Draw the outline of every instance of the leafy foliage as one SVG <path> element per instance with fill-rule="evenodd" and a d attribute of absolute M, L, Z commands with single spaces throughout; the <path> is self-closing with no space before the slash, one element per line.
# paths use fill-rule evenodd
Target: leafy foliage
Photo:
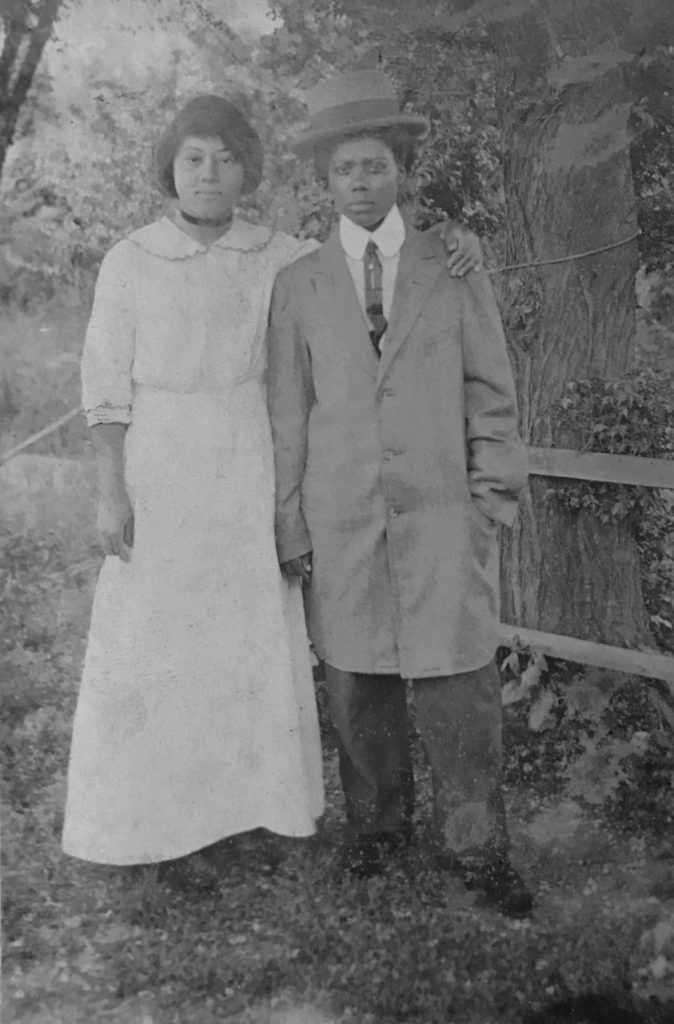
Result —
<path fill-rule="evenodd" d="M 647 457 L 671 457 L 674 453 L 674 423 L 670 414 L 674 382 L 648 367 L 638 367 L 617 380 L 599 379 L 571 381 L 553 413 L 556 442 L 560 447 L 569 446 L 578 450 Z M 569 509 L 590 508 L 602 522 L 638 521 L 656 507 L 661 499 L 649 489 L 619 485 L 584 482 L 569 484 L 565 482 L 555 486 L 554 495 L 556 500 Z"/>
<path fill-rule="evenodd" d="M 661 916 L 653 926 L 647 929 L 641 937 L 638 950 L 634 956 L 637 969 L 635 987 L 642 999 L 647 1000 L 655 1005 L 659 999 L 669 1000 L 674 987 L 674 913 L 670 910 Z"/>
<path fill-rule="evenodd" d="M 4 177 L 4 202 L 0 222 L 0 297 L 33 306 L 56 294 L 73 302 L 87 298 L 103 253 L 123 235 L 160 215 L 164 205 L 152 175 L 152 147 L 160 131 L 187 96 L 206 91 L 221 92 L 231 97 L 258 126 L 267 155 L 265 180 L 254 196 L 245 199 L 242 212 L 252 220 L 263 219 L 297 235 L 324 234 L 330 219 L 329 203 L 310 170 L 297 161 L 287 145 L 304 112 L 296 81 L 230 31 L 225 21 L 217 16 L 217 4 L 162 0 L 149 22 L 144 3 L 135 4 L 139 34 L 151 32 L 157 61 L 144 65 L 125 66 L 126 75 L 98 53 L 62 48 L 60 59 L 63 74 L 86 82 L 86 89 L 53 91 L 46 73 L 40 75 L 24 109 L 17 144 L 11 149 Z"/>
<path fill-rule="evenodd" d="M 610 673 L 597 669 L 585 669 L 547 660 L 521 646 L 504 655 L 500 666 L 505 674 L 506 733 L 515 740 L 513 748 L 521 753 L 516 766 L 509 770 L 521 772 L 531 783 L 593 807 L 605 807 L 621 824 L 667 830 L 674 819 L 672 788 L 674 781 L 674 688 L 652 681 L 647 683 L 628 678 L 621 686 Z"/>
<path fill-rule="evenodd" d="M 638 525 L 638 532 L 643 596 L 649 613 L 651 630 L 655 640 L 664 649 L 674 652 L 674 501 L 670 493 L 652 505 L 649 512 Z"/>
<path fill-rule="evenodd" d="M 574 447 L 578 450 L 647 457 L 671 457 L 674 453 L 674 425 L 671 414 L 671 405 L 674 382 L 648 367 L 638 367 L 617 380 L 599 378 L 572 381 L 553 412 L 557 445 Z M 551 493 L 560 504 L 571 510 L 591 509 L 603 523 L 628 520 L 637 523 L 660 507 L 662 499 L 658 493 L 646 488 L 583 481 L 557 484 Z"/>
<path fill-rule="evenodd" d="M 430 119 L 430 133 L 421 150 L 417 170 L 420 185 L 418 221 L 422 227 L 448 217 L 464 222 L 480 235 L 494 235 L 503 229 L 503 202 L 500 139 L 494 102 L 495 60 L 480 36 L 460 39 L 437 33 L 426 32 L 394 39 L 386 61 L 388 71 L 398 83 L 400 95 Z"/>
<path fill-rule="evenodd" d="M 633 174 L 638 201 L 637 213 L 641 232 L 640 245 L 642 256 L 647 268 L 662 270 L 674 266 L 674 182 L 672 178 L 674 163 L 674 135 L 672 90 L 674 86 L 674 54 L 671 48 L 661 43 L 641 55 L 634 70 L 635 86 L 640 97 L 633 110 L 634 139 L 631 152 Z"/>
<path fill-rule="evenodd" d="M 498 137 L 493 106 L 493 60 L 480 41 L 453 43 L 447 38 L 392 36 L 383 52 L 377 37 L 363 19 L 339 13 L 331 2 L 308 3 L 291 0 L 276 6 L 277 20 L 256 49 L 233 34 L 215 1 L 162 0 L 152 27 L 171 57 L 137 69 L 131 82 L 97 55 L 62 49 L 63 72 L 87 83 L 86 88 L 70 94 L 53 91 L 46 71 L 39 74 L 22 114 L 17 143 L 10 152 L 4 180 L 4 211 L 0 218 L 0 296 L 33 306 L 55 294 L 87 297 L 102 255 L 122 235 L 156 217 L 164 207 L 151 176 L 151 148 L 157 134 L 186 96 L 197 91 L 223 91 L 234 98 L 259 128 L 267 155 L 265 180 L 256 194 L 245 201 L 244 212 L 249 218 L 267 220 L 295 235 L 325 237 L 332 219 L 332 206 L 312 167 L 294 158 L 288 143 L 306 118 L 301 90 L 326 74 L 374 62 L 379 58 L 398 84 L 404 103 L 429 113 L 432 130 L 419 159 L 417 220 L 422 227 L 449 216 L 465 221 L 481 234 L 499 228 L 502 206 Z M 139 26 L 147 15 L 138 7 Z"/>

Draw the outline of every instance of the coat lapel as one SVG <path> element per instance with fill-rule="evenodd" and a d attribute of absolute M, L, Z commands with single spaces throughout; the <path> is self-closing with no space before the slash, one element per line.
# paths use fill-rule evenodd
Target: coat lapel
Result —
<path fill-rule="evenodd" d="M 369 374 L 376 380 L 379 361 L 370 340 L 366 320 L 361 308 L 336 229 L 320 249 L 318 265 L 314 275 L 314 282 L 321 315 L 335 338 L 343 349 L 350 352 Z"/>
<path fill-rule="evenodd" d="M 435 254 L 432 241 L 422 233 L 408 227 L 406 240 L 401 250 L 397 273 L 394 297 L 378 369 L 379 381 L 385 375 L 397 353 L 409 335 L 417 319 L 423 310 L 430 291 L 443 269 Z"/>

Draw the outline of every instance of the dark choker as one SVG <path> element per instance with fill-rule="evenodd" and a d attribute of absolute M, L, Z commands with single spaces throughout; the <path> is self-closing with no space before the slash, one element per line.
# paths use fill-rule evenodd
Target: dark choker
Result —
<path fill-rule="evenodd" d="M 180 216 L 188 223 L 196 226 L 205 227 L 228 227 L 232 221 L 232 214 L 217 218 L 203 218 L 193 216 L 180 209 Z"/>

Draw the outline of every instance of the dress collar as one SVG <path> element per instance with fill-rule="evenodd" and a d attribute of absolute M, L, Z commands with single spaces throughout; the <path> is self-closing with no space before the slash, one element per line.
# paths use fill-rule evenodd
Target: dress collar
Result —
<path fill-rule="evenodd" d="M 405 225 L 397 205 L 394 205 L 378 228 L 373 232 L 366 230 L 344 216 L 340 216 L 339 227 L 340 242 L 345 252 L 352 258 L 359 261 L 363 259 L 366 247 L 370 240 L 374 241 L 384 258 L 391 258 L 398 254 L 405 240 Z"/>
<path fill-rule="evenodd" d="M 268 245 L 273 234 L 270 228 L 251 224 L 237 217 L 233 219 L 231 227 L 219 238 L 209 245 L 204 245 L 183 231 L 168 216 L 164 216 L 157 221 L 128 235 L 130 241 L 154 255 L 170 259 L 183 259 L 215 249 L 245 252 L 259 251 Z"/>

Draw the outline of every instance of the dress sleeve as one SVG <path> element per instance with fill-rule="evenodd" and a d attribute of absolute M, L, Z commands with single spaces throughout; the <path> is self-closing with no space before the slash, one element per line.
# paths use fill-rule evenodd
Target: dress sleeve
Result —
<path fill-rule="evenodd" d="M 134 298 L 133 247 L 127 242 L 121 242 L 108 253 L 102 262 L 97 281 L 93 306 L 87 330 L 82 361 L 82 399 L 87 421 L 90 426 L 115 422 L 128 424 L 131 420 L 132 392 L 132 372 L 135 344 L 135 305 Z"/>

